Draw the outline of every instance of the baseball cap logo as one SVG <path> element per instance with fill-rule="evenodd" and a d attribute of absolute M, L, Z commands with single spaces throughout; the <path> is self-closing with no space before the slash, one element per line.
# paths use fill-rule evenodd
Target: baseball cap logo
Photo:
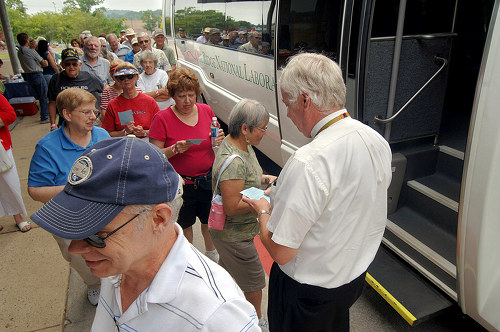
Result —
<path fill-rule="evenodd" d="M 91 159 L 86 156 L 81 156 L 76 160 L 71 169 L 68 176 L 68 182 L 73 185 L 76 185 L 81 183 L 88 179 L 92 173 L 93 165 Z"/>

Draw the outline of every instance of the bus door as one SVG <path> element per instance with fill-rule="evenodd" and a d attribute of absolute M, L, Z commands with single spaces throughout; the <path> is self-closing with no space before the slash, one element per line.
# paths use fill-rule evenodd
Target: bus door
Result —
<path fill-rule="evenodd" d="M 476 6 L 470 1 L 378 0 L 354 2 L 352 13 L 359 21 L 349 38 L 348 85 L 355 93 L 354 102 L 358 119 L 378 131 L 390 143 L 393 154 L 393 178 L 388 194 L 388 219 L 382 247 L 369 270 L 368 280 L 376 288 L 385 290 L 397 309 L 410 324 L 420 321 L 458 301 L 457 265 L 457 233 L 460 196 L 465 151 L 478 72 L 491 10 L 487 1 Z M 400 270 L 395 266 L 404 261 Z"/>

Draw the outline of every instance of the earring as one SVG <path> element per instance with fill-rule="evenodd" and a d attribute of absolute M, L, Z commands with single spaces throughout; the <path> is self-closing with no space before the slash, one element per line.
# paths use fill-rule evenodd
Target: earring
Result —
<path fill-rule="evenodd" d="M 251 143 L 249 139 L 245 136 L 245 138 L 247 145 L 251 145 L 249 144 Z"/>

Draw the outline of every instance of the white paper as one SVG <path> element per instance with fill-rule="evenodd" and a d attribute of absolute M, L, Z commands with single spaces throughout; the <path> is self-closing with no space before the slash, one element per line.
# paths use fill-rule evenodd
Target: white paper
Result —
<path fill-rule="evenodd" d="M 254 187 L 250 187 L 252 188 L 248 188 L 240 192 L 242 194 L 246 196 L 251 199 L 254 199 L 259 200 L 263 197 L 269 202 L 270 202 L 270 198 L 269 196 L 264 194 L 264 190 Z"/>
<path fill-rule="evenodd" d="M 185 141 L 190 142 L 196 145 L 200 145 L 201 143 L 204 139 L 188 139 Z"/>

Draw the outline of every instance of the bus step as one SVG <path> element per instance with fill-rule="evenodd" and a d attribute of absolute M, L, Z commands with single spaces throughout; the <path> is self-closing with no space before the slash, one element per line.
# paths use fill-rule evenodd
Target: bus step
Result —
<path fill-rule="evenodd" d="M 431 283 L 420 276 L 401 260 L 382 245 L 381 245 L 374 260 L 368 269 L 365 280 L 371 286 L 412 326 L 416 325 L 433 317 L 445 309 L 453 305 L 453 302 L 447 297 L 438 291 Z"/>

